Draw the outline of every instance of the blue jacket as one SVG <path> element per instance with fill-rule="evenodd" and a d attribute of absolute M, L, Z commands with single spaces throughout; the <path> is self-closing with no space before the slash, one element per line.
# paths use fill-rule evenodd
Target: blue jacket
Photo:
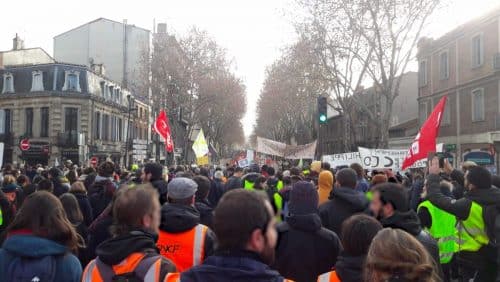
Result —
<path fill-rule="evenodd" d="M 238 251 L 234 252 L 229 252 L 219 253 L 206 259 L 203 264 L 192 268 L 189 270 L 181 274 L 181 282 L 230 282 L 234 281 L 245 282 L 281 282 L 285 280 L 278 272 L 273 270 L 267 265 L 261 262 L 257 254 L 247 251 Z"/>
<path fill-rule="evenodd" d="M 55 281 L 76 282 L 80 281 L 82 273 L 82 268 L 78 259 L 78 258 L 71 254 L 66 247 L 50 240 L 31 235 L 14 235 L 6 239 L 0 250 L 0 281 L 7 281 L 7 270 L 11 261 L 16 257 L 20 256 L 34 258 L 39 258 L 50 255 L 56 255 L 56 270 Z"/>

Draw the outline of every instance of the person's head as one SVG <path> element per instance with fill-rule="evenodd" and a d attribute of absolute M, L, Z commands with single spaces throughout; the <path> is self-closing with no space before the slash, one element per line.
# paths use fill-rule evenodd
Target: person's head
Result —
<path fill-rule="evenodd" d="M 206 199 L 208 196 L 211 187 L 211 183 L 209 179 L 207 177 L 203 176 L 196 176 L 192 179 L 196 182 L 197 186 L 197 190 L 195 194 L 197 200 L 201 201 Z"/>
<path fill-rule="evenodd" d="M 48 174 L 48 178 L 51 179 L 57 179 L 61 176 L 62 172 L 57 168 L 55 167 L 51 167 L 53 168 L 49 169 Z"/>
<path fill-rule="evenodd" d="M 396 211 L 403 212 L 408 211 L 408 202 L 406 194 L 404 188 L 397 184 L 391 183 L 385 183 L 377 186 L 372 189 L 373 193 L 373 197 L 370 204 L 370 208 L 376 218 L 379 219 L 387 218 L 393 215 Z"/>
<path fill-rule="evenodd" d="M 313 214 L 318 212 L 318 208 L 319 198 L 317 191 L 311 182 L 303 181 L 299 181 L 293 185 L 293 187 L 290 192 L 289 207 L 289 211 L 291 215 L 298 215 Z"/>
<path fill-rule="evenodd" d="M 115 166 L 113 162 L 107 161 L 105 162 L 104 162 L 99 166 L 98 171 L 99 176 L 108 178 L 113 176 L 115 170 Z"/>
<path fill-rule="evenodd" d="M 70 184 L 72 184 L 78 180 L 78 176 L 76 172 L 77 171 L 71 170 L 66 174 L 66 178 L 69 180 Z"/>
<path fill-rule="evenodd" d="M 142 172 L 141 179 L 143 183 L 150 182 L 162 179 L 163 170 L 163 166 L 157 163 L 147 163 L 144 167 Z"/>
<path fill-rule="evenodd" d="M 270 176 L 274 176 L 275 174 L 275 169 L 273 167 L 269 166 L 268 166 L 266 170 L 268 175 Z"/>
<path fill-rule="evenodd" d="M 303 180 L 303 178 L 299 176 L 295 175 L 293 175 L 290 177 L 290 181 L 291 185 L 293 185 L 298 182 Z"/>
<path fill-rule="evenodd" d="M 9 184 L 15 184 L 16 182 L 16 178 L 12 175 L 8 174 L 10 175 L 5 175 L 2 182 L 2 185 L 5 186 Z"/>
<path fill-rule="evenodd" d="M 420 242 L 407 232 L 397 229 L 385 228 L 378 233 L 373 240 L 368 252 L 365 269 L 366 281 L 380 282 L 385 281 L 431 282 L 440 281 L 438 277 L 435 264 L 425 248 Z"/>
<path fill-rule="evenodd" d="M 83 174 L 89 175 L 92 174 L 96 173 L 96 170 L 92 167 L 88 167 L 83 170 Z"/>
<path fill-rule="evenodd" d="M 83 182 L 79 181 L 77 181 L 72 184 L 70 189 L 69 192 L 75 194 L 86 194 L 87 192 L 87 191 Z"/>
<path fill-rule="evenodd" d="M 377 220 L 370 216 L 362 214 L 358 214 L 352 216 L 347 219 L 342 223 L 341 234 L 341 238 L 343 247 L 345 252 L 351 256 L 365 256 L 368 252 L 371 243 L 376 234 L 384 227 L 380 224 Z"/>
<path fill-rule="evenodd" d="M 358 163 L 354 163 L 350 165 L 350 168 L 354 170 L 355 171 L 357 176 L 360 177 L 364 177 L 364 170 L 362 166 Z"/>
<path fill-rule="evenodd" d="M 215 171 L 214 175 L 214 179 L 218 180 L 222 180 L 224 176 L 224 173 L 223 172 L 219 170 L 220 171 Z"/>
<path fill-rule="evenodd" d="M 194 180 L 187 178 L 181 177 L 177 177 L 171 180 L 168 186 L 168 192 L 167 194 L 168 202 L 175 204 L 186 205 L 193 205 L 195 202 L 195 195 L 198 189 L 198 184 Z"/>
<path fill-rule="evenodd" d="M 331 166 L 330 163 L 326 162 L 322 162 L 321 167 L 322 170 L 326 170 L 330 171 L 331 170 Z"/>
<path fill-rule="evenodd" d="M 469 169 L 470 169 L 477 166 L 477 164 L 475 162 L 471 161 L 466 161 L 462 163 L 462 169 L 465 174 Z"/>
<path fill-rule="evenodd" d="M 492 184 L 491 174 L 486 168 L 479 166 L 475 166 L 468 169 L 468 170 L 465 174 L 465 185 L 466 189 L 470 190 L 481 189 L 487 189 L 491 188 Z"/>
<path fill-rule="evenodd" d="M 270 204 L 266 197 L 258 193 L 242 189 L 236 189 L 228 192 L 222 197 L 214 213 L 214 228 L 218 241 L 220 250 L 248 250 L 257 253 L 265 263 L 272 264 L 274 260 L 277 237 L 274 215 Z"/>
<path fill-rule="evenodd" d="M 37 191 L 46 191 L 50 193 L 54 192 L 54 185 L 51 180 L 45 179 L 43 179 L 38 182 L 38 187 Z"/>
<path fill-rule="evenodd" d="M 23 205 L 14 219 L 7 229 L 10 232 L 18 230 L 30 230 L 36 236 L 51 240 L 63 245 L 67 246 L 70 250 L 75 251 L 80 247 L 81 238 L 76 231 L 68 219 L 61 203 L 57 197 L 46 191 L 38 191 L 28 196 L 24 201 Z"/>
<path fill-rule="evenodd" d="M 18 185 L 22 186 L 23 187 L 30 184 L 30 179 L 25 175 L 21 175 L 19 176 L 18 176 L 16 181 Z"/>
<path fill-rule="evenodd" d="M 251 164 L 249 168 L 249 172 L 260 173 L 261 171 L 259 165 L 255 163 Z"/>
<path fill-rule="evenodd" d="M 2 191 L 6 197 L 11 203 L 15 201 L 17 197 L 17 195 L 16 193 L 18 189 L 18 187 L 16 183 L 10 183 L 2 186 Z"/>
<path fill-rule="evenodd" d="M 376 186 L 380 184 L 387 183 L 388 181 L 388 179 L 386 175 L 384 174 L 376 174 L 372 177 L 371 182 L 371 187 L 372 187 Z"/>
<path fill-rule="evenodd" d="M 201 167 L 199 172 L 199 176 L 200 175 L 207 177 L 210 177 L 210 171 L 205 167 Z"/>
<path fill-rule="evenodd" d="M 234 176 L 239 178 L 243 176 L 243 172 L 244 172 L 243 168 L 239 167 L 236 167 L 234 170 L 234 174 L 233 174 Z"/>
<path fill-rule="evenodd" d="M 348 168 L 344 168 L 344 169 L 339 170 L 336 175 L 336 184 L 341 187 L 343 187 L 355 189 L 357 184 L 357 177 L 356 172 L 352 169 Z"/>
<path fill-rule="evenodd" d="M 267 181 L 266 177 L 259 175 L 255 181 L 254 185 L 254 189 L 259 190 L 263 190 L 267 189 L 266 181 Z"/>
<path fill-rule="evenodd" d="M 330 171 L 326 170 L 323 170 L 319 175 L 318 182 L 318 186 L 321 188 L 325 188 L 332 189 L 333 187 L 334 179 L 333 175 Z"/>
<path fill-rule="evenodd" d="M 66 213 L 68 219 L 71 223 L 76 225 L 82 222 L 83 220 L 83 216 L 76 198 L 73 194 L 67 193 L 65 193 L 59 197 L 60 200 Z"/>
<path fill-rule="evenodd" d="M 158 200 L 159 196 L 157 191 L 149 184 L 147 185 L 142 185 L 132 188 L 123 187 L 119 189 L 125 189 L 115 198 L 113 205 L 113 221 L 112 232 L 114 236 L 117 236 L 125 234 L 135 230 L 145 229 L 157 234 L 159 233 L 160 217 L 160 204 Z"/>

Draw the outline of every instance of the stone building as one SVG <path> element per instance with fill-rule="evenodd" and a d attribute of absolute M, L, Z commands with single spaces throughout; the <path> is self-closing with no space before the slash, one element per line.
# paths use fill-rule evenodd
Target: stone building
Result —
<path fill-rule="evenodd" d="M 124 164 L 128 136 L 130 145 L 133 139 L 149 139 L 148 129 L 150 110 L 147 104 L 137 101 L 131 93 L 119 84 L 103 76 L 103 66 L 88 66 L 57 62 L 41 49 L 19 49 L 23 46 L 14 44 L 14 50 L 0 53 L 3 62 L 0 67 L 0 141 L 5 143 L 4 162 L 26 162 L 32 164 L 42 163 L 52 165 L 57 161 L 71 160 L 75 163 L 87 163 L 90 158 L 94 156 L 104 159 L 110 159 L 117 163 Z M 30 148 L 23 151 L 19 146 L 21 139 L 29 139 Z M 131 145 L 128 154 L 132 156 Z M 127 135 L 129 125 L 131 129 Z"/>

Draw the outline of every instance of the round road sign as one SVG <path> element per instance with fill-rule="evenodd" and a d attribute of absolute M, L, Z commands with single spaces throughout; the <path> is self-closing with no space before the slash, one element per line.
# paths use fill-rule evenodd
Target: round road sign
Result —
<path fill-rule="evenodd" d="M 29 139 L 25 138 L 20 141 L 20 148 L 22 151 L 26 151 L 30 149 L 30 144 Z"/>

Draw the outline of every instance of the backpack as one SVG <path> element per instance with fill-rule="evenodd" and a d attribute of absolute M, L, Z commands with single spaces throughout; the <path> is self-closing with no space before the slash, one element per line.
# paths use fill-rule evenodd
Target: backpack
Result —
<path fill-rule="evenodd" d="M 96 258 L 96 265 L 101 275 L 103 281 L 106 282 L 153 282 L 144 280 L 148 270 L 153 264 L 162 258 L 160 255 L 153 255 L 155 256 L 144 257 L 133 271 L 117 275 L 110 266 L 105 264 L 98 258 Z"/>
<path fill-rule="evenodd" d="M 56 257 L 51 255 L 40 258 L 22 257 L 16 257 L 12 260 L 7 269 L 8 276 L 6 277 L 10 278 L 6 281 L 15 282 L 55 282 L 56 270 Z"/>

